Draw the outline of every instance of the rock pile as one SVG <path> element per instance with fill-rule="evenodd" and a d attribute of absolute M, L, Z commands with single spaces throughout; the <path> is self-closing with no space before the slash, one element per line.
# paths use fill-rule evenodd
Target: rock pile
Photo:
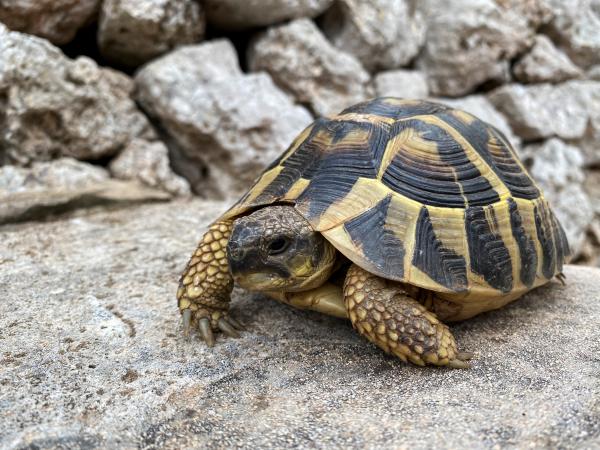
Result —
<path fill-rule="evenodd" d="M 92 175 L 86 182 L 99 185 L 119 179 L 173 196 L 196 195 L 221 199 L 238 196 L 269 161 L 284 150 L 296 134 L 316 117 L 335 113 L 349 105 L 376 95 L 436 99 L 480 116 L 500 128 L 517 147 L 566 226 L 577 260 L 600 265 L 600 32 L 600 7 L 596 0 L 374 0 L 135 0 L 35 1 L 0 2 L 0 197 L 7 198 L 18 174 L 71 161 L 73 173 L 103 173 L 102 180 Z M 72 181 L 65 179 L 64 190 L 69 190 Z"/>

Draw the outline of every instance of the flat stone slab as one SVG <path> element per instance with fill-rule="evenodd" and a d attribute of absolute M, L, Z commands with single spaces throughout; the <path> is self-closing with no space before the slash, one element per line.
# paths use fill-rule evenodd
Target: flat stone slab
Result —
<path fill-rule="evenodd" d="M 236 292 L 233 310 L 250 328 L 239 340 L 219 338 L 216 347 L 208 349 L 194 337 L 183 339 L 174 297 L 178 276 L 208 222 L 226 208 L 226 204 L 182 200 L 115 210 L 91 209 L 45 223 L 29 223 L 0 226 L 0 448 L 321 448 L 498 448 L 510 447 L 591 448 L 600 446 L 600 269 L 567 266 L 567 287 L 553 282 L 505 308 L 452 326 L 462 348 L 477 352 L 472 370 L 412 367 L 386 355 L 356 334 L 348 322 L 291 308 L 258 295 Z"/>

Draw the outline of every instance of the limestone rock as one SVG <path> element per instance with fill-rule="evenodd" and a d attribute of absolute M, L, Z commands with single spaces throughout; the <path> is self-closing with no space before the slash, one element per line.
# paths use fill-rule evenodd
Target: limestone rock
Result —
<path fill-rule="evenodd" d="M 507 138 L 518 152 L 520 148 L 521 140 L 513 131 L 507 120 L 490 102 L 484 95 L 472 95 L 460 98 L 435 98 L 433 100 L 467 112 L 492 125 L 500 130 Z"/>
<path fill-rule="evenodd" d="M 102 5 L 98 34 L 98 43 L 103 56 L 109 60 L 125 66 L 135 67 L 171 50 L 175 47 L 200 41 L 204 33 L 205 25 L 204 13 L 200 4 L 194 0 L 106 0 Z"/>
<path fill-rule="evenodd" d="M 515 132 L 525 140 L 534 140 L 555 136 L 565 139 L 583 139 L 591 119 L 595 117 L 600 117 L 600 82 L 574 80 L 558 85 L 544 84 L 528 86 L 513 84 L 501 87 L 492 92 L 489 97 L 496 108 L 506 116 Z"/>
<path fill-rule="evenodd" d="M 330 10 L 325 14 L 323 27 L 325 33 L 335 46 L 357 57 L 368 70 L 383 69 L 394 69 L 408 64 L 416 56 L 424 42 L 426 31 L 424 18 L 420 11 L 416 11 L 408 0 L 374 0 L 370 1 L 354 0 L 338 0 Z"/>
<path fill-rule="evenodd" d="M 368 74 L 356 58 L 332 46 L 311 20 L 300 19 L 287 24 L 269 29 L 251 44 L 248 54 L 249 65 L 252 71 L 266 70 L 278 85 L 293 94 L 298 102 L 309 104 L 315 113 L 319 115 L 335 114 L 347 107 L 363 100 L 368 96 L 367 91 Z"/>
<path fill-rule="evenodd" d="M 542 144 L 536 144 L 525 147 L 524 152 L 533 162 L 530 169 L 531 174 L 542 189 L 546 198 L 550 203 L 564 228 L 571 248 L 574 255 L 578 254 L 584 241 L 587 228 L 593 217 L 594 213 L 591 202 L 582 185 L 585 177 L 582 169 L 584 161 L 583 156 L 578 148 L 566 144 L 559 139 L 553 138 Z"/>
<path fill-rule="evenodd" d="M 127 145 L 132 138 L 152 133 L 149 123 L 130 98 L 133 82 L 126 76 L 110 69 L 99 68 L 94 61 L 86 57 L 70 60 L 58 49 L 45 40 L 16 32 L 10 32 L 0 24 L 0 162 L 25 165 L 37 160 L 47 160 L 59 156 L 70 156 L 79 159 L 95 159 L 115 154 Z"/>
<path fill-rule="evenodd" d="M 74 209 L 110 203 L 133 203 L 143 201 L 153 201 L 169 199 L 166 194 L 140 186 L 138 183 L 117 181 L 110 179 L 107 170 L 66 157 L 49 162 L 36 162 L 27 168 L 8 165 L 0 167 L 0 224 L 30 220 L 41 219 L 52 214 Z"/>
<path fill-rule="evenodd" d="M 1 227 L 0 276 L 3 298 L 0 304 L 0 376 L 2 415 L 0 442 L 1 448 L 313 448 L 316 442 L 341 448 L 438 448 L 595 448 L 600 434 L 598 416 L 600 317 L 599 269 L 566 266 L 567 287 L 554 281 L 508 306 L 451 326 L 460 346 L 476 353 L 473 370 L 458 370 L 414 367 L 388 356 L 359 336 L 346 321 L 291 308 L 258 295 L 235 291 L 232 311 L 249 329 L 238 339 L 227 339 L 218 334 L 215 348 L 206 348 L 194 333 L 188 340 L 183 337 L 174 297 L 180 273 L 208 223 L 224 211 L 230 203 L 180 201 L 83 215 L 52 221 Z"/>
<path fill-rule="evenodd" d="M 570 79 L 582 77 L 582 71 L 572 63 L 568 56 L 554 46 L 549 38 L 543 35 L 538 35 L 535 39 L 535 43 L 531 50 L 517 62 L 513 68 L 513 72 L 517 80 L 526 83 L 534 83 L 549 82 L 556 83 Z"/>
<path fill-rule="evenodd" d="M 377 96 L 390 96 L 402 98 L 415 99 L 426 98 L 429 94 L 426 76 L 422 72 L 411 70 L 391 70 L 378 73 L 374 79 L 375 90 Z"/>
<path fill-rule="evenodd" d="M 312 18 L 323 12 L 331 5 L 333 0 L 204 0 L 208 21 L 216 27 L 236 30 L 270 25 L 292 19 L 307 17 Z"/>
<path fill-rule="evenodd" d="M 110 163 L 110 171 L 113 176 L 120 179 L 131 180 L 137 180 L 144 184 L 167 192 L 175 196 L 187 196 L 191 194 L 189 183 L 182 177 L 175 174 L 170 167 L 169 161 L 168 150 L 164 143 L 160 141 L 150 142 L 139 139 L 133 139 L 128 145 L 122 153 Z"/>
<path fill-rule="evenodd" d="M 593 66 L 587 71 L 587 72 L 586 76 L 591 80 L 600 81 L 600 64 L 597 65 Z"/>
<path fill-rule="evenodd" d="M 600 0 L 543 0 L 553 9 L 554 17 L 548 26 L 548 31 L 554 39 L 576 64 L 582 67 L 587 68 L 600 63 L 600 28 Z"/>
<path fill-rule="evenodd" d="M 2 0 L 0 4 L 0 21 L 10 28 L 14 30 L 36 35 L 45 38 L 58 45 L 65 44 L 72 40 L 78 29 L 85 25 L 94 18 L 98 11 L 101 0 Z"/>
<path fill-rule="evenodd" d="M 417 2 L 417 6 L 427 17 L 427 37 L 424 49 L 418 60 L 418 65 L 428 74 L 430 91 L 435 95 L 455 97 L 469 93 L 482 84 L 489 81 L 504 82 L 509 79 L 509 61 L 532 44 L 535 28 L 547 18 L 547 10 L 540 0 L 499 2 L 492 0 L 424 0 Z"/>
<path fill-rule="evenodd" d="M 290 98 L 276 87 L 266 73 L 244 75 L 239 68 L 233 47 L 226 41 L 222 40 L 196 46 L 184 47 L 152 62 L 142 68 L 136 76 L 136 97 L 144 109 L 159 122 L 171 151 L 173 167 L 189 180 L 195 192 L 205 196 L 210 194 L 222 197 L 237 196 L 246 189 L 261 170 L 287 148 L 299 132 L 313 120 L 304 108 L 294 105 Z"/>

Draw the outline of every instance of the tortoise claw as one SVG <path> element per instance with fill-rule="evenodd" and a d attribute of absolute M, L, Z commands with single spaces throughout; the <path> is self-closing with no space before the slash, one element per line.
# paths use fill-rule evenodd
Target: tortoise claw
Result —
<path fill-rule="evenodd" d="M 228 318 L 227 316 L 227 321 L 235 328 L 240 331 L 245 331 L 246 329 L 244 325 L 242 323 L 230 316 Z"/>
<path fill-rule="evenodd" d="M 185 309 L 182 314 L 183 328 L 183 332 L 185 337 L 189 336 L 189 334 L 191 326 L 191 316 L 192 314 L 190 309 Z"/>
<path fill-rule="evenodd" d="M 234 338 L 239 338 L 240 336 L 239 334 L 227 320 L 223 318 L 222 318 L 218 320 L 218 325 L 219 329 L 227 335 Z"/>
<path fill-rule="evenodd" d="M 457 359 L 465 361 L 466 360 L 470 360 L 474 358 L 475 356 L 476 355 L 472 352 L 458 352 L 457 357 Z"/>
<path fill-rule="evenodd" d="M 198 327 L 200 334 L 202 338 L 206 343 L 208 347 L 213 347 L 215 343 L 215 339 L 211 327 L 210 322 L 208 318 L 201 318 L 198 323 Z"/>
<path fill-rule="evenodd" d="M 447 366 L 452 368 L 463 369 L 468 369 L 472 367 L 470 363 L 468 361 L 464 361 L 459 359 L 455 359 L 448 362 Z"/>

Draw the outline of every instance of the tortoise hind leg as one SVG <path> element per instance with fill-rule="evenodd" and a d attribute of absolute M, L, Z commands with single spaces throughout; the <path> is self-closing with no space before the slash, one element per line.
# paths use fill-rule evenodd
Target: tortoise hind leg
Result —
<path fill-rule="evenodd" d="M 343 291 L 345 304 L 351 321 L 358 332 L 387 352 L 393 354 L 401 359 L 422 366 L 429 364 L 459 368 L 467 368 L 471 366 L 466 360 L 471 359 L 471 354 L 458 352 L 455 340 L 447 326 L 439 321 L 435 315 L 418 302 L 409 296 L 400 283 L 392 282 L 376 276 L 353 264 L 347 274 Z"/>

